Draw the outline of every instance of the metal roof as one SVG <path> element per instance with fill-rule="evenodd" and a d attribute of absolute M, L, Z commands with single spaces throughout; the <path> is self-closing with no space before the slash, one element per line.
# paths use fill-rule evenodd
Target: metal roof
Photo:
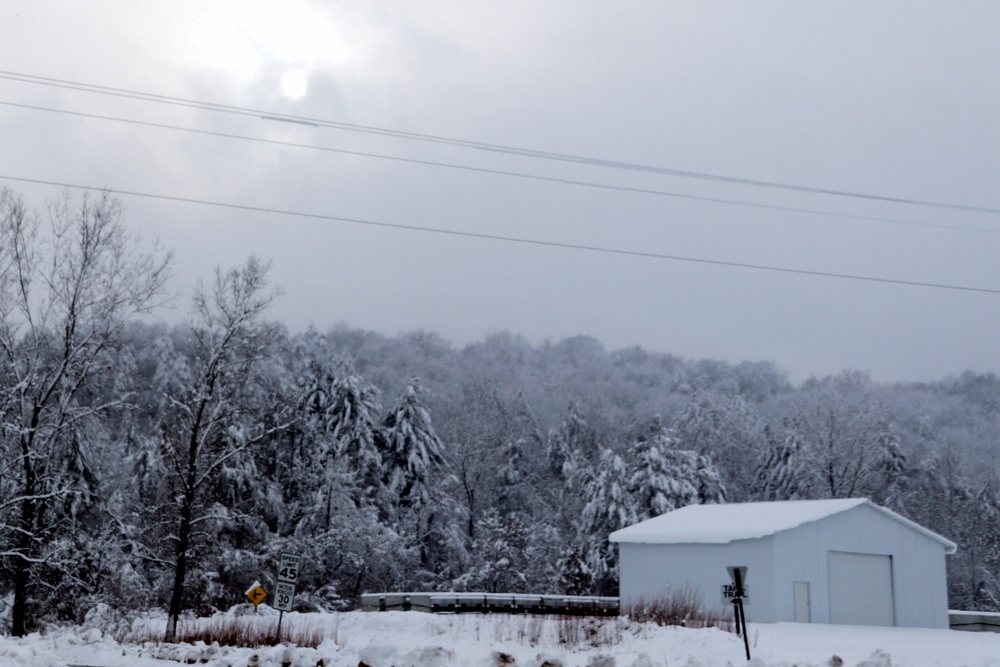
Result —
<path fill-rule="evenodd" d="M 676 544 L 685 543 L 720 544 L 737 540 L 761 538 L 861 506 L 866 505 L 943 545 L 947 554 L 954 553 L 957 547 L 953 542 L 892 511 L 863 498 L 850 499 L 804 500 L 701 505 L 693 505 L 675 510 L 614 532 L 609 537 L 610 542 L 621 543 Z"/>

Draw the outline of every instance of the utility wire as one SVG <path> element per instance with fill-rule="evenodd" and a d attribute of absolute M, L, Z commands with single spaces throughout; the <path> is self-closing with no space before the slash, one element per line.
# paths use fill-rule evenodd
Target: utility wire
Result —
<path fill-rule="evenodd" d="M 5 180 L 83 190 L 105 190 L 114 194 L 255 212 L 376 227 L 503 242 L 625 256 L 739 268 L 763 271 L 919 287 L 991 294 L 1000 294 L 1000 289 L 996 289 L 858 275 L 700 258 L 553 241 L 526 238 L 378 221 L 232 203 L 136 191 L 105 188 L 46 180 L 12 176 L 0 174 L 0 180 Z"/>
<path fill-rule="evenodd" d="M 764 204 L 739 200 L 694 195 L 676 192 L 569 179 L 504 170 L 345 149 L 208 130 L 185 127 L 162 123 L 4 101 L 0 100 L 2 106 L 129 124 L 142 127 L 146 127 L 302 149 L 333 153 L 481 173 L 598 189 L 669 197 L 688 200 L 787 212 L 800 213 L 838 218 L 880 222 L 893 224 L 992 234 L 1000 234 L 1000 230 L 872 216 L 836 212 L 814 209 Z M 264 116 L 265 119 L 313 125 L 304 121 L 291 121 L 281 118 Z"/>
<path fill-rule="evenodd" d="M 489 151 L 539 159 L 559 161 L 613 169 L 641 172 L 748 186 L 933 208 L 996 214 L 1000 212 L 999 208 L 891 196 L 708 173 L 611 160 L 454 138 L 437 135 L 402 131 L 304 116 L 300 116 L 231 105 L 220 104 L 99 85 L 9 71 L 0 70 L 1 79 L 127 98 L 248 116 L 256 116 L 272 120 L 282 120 L 311 125 Z"/>

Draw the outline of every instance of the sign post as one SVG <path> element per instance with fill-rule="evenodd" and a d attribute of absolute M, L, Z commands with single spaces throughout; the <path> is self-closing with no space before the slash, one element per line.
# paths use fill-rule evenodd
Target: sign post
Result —
<path fill-rule="evenodd" d="M 745 612 L 743 604 L 743 600 L 746 596 L 745 581 L 748 568 L 745 566 L 728 566 L 727 569 L 732 581 L 731 595 L 727 595 L 732 601 L 734 605 L 734 618 L 738 635 L 742 635 L 744 641 L 747 661 L 751 659 L 750 655 L 749 642 L 747 635 Z M 724 595 L 727 593 L 727 587 L 723 586 Z"/>
<path fill-rule="evenodd" d="M 291 611 L 295 590 L 295 586 L 298 576 L 301 556 L 297 554 L 282 553 L 277 576 L 277 582 L 275 592 L 275 608 L 279 610 L 279 618 L 277 632 L 277 641 L 280 642 L 280 634 L 284 611 Z"/>

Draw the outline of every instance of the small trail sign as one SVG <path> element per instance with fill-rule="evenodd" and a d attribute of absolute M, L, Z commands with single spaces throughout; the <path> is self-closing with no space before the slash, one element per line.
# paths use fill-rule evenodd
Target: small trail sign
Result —
<path fill-rule="evenodd" d="M 254 604 L 255 608 L 264 601 L 268 594 L 263 588 L 259 581 L 255 581 L 245 593 L 246 597 Z"/>

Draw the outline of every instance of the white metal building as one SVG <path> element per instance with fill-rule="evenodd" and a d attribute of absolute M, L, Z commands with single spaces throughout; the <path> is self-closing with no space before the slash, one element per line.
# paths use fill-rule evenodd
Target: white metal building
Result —
<path fill-rule="evenodd" d="M 761 622 L 795 621 L 802 622 L 948 628 L 945 555 L 956 552 L 956 544 L 891 511 L 863 498 L 688 506 L 611 533 L 610 540 L 620 546 L 620 593 L 623 610 L 631 603 L 689 590 L 700 596 L 706 609 L 724 610 L 730 604 L 723 597 L 723 585 L 730 583 L 729 566 L 746 566 L 747 597 L 744 601 L 747 620 Z"/>

